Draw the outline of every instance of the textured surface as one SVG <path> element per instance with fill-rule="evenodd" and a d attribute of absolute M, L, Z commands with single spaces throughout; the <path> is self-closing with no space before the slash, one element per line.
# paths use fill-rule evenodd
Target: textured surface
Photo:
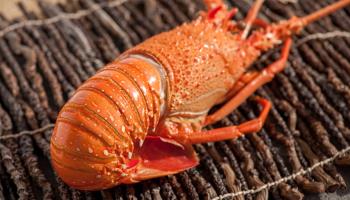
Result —
<path fill-rule="evenodd" d="M 37 5 L 36 1 L 32 0 L 0 0 L 0 12 L 6 16 L 7 17 L 12 19 L 16 17 L 22 16 L 22 12 L 20 10 L 17 6 L 17 3 L 20 2 L 24 3 L 29 10 L 36 12 L 40 12 L 40 8 Z M 63 3 L 67 1 L 65 0 L 45 0 L 48 2 L 55 3 L 59 3 L 57 2 Z"/>
<path fill-rule="evenodd" d="M 196 145 L 195 148 L 201 160 L 198 167 L 176 175 L 143 182 L 138 184 L 118 187 L 108 190 L 92 192 L 83 192 L 69 188 L 53 174 L 49 161 L 49 142 L 51 130 L 0 141 L 0 199 L 54 199 L 93 199 L 101 197 L 109 199 L 208 199 L 228 193 L 260 187 L 266 183 L 274 181 L 310 166 L 335 154 L 340 150 L 349 146 L 350 134 L 348 127 L 350 120 L 350 39 L 344 37 L 332 37 L 326 40 L 313 40 L 294 46 L 289 62 L 288 68 L 271 83 L 261 89 L 256 93 L 271 99 L 274 104 L 267 123 L 262 131 L 234 141 L 228 141 L 211 144 Z M 0 38 L 0 129 L 2 136 L 9 136 L 25 130 L 32 130 L 49 125 L 55 121 L 58 110 L 68 99 L 77 87 L 106 63 L 110 62 L 120 53 L 153 35 L 195 18 L 203 6 L 200 0 L 193 1 L 177 0 L 173 1 L 159 0 L 131 1 L 118 6 L 111 7 L 71 19 L 61 20 L 56 23 L 17 29 L 6 34 Z M 339 171 L 346 171 L 350 163 L 350 158 L 347 154 L 332 164 L 317 168 L 311 173 L 271 188 L 269 192 L 263 191 L 253 195 L 245 195 L 246 199 L 266 199 L 268 195 L 272 199 L 299 199 L 303 194 L 340 190 L 347 184 Z M 276 0 L 267 0 L 260 16 L 269 21 L 276 21 L 296 14 L 300 16 L 318 9 L 332 2 L 331 0 L 317 1 L 300 1 L 296 4 L 283 4 Z M 350 31 L 350 9 L 347 8 L 308 27 L 296 41 L 297 45 L 305 37 L 311 34 L 328 32 L 337 30 Z M 103 3 L 105 0 L 81 0 L 59 5 L 47 4 L 41 0 L 40 8 L 45 17 L 53 17 L 63 12 L 76 12 L 80 10 L 94 7 L 94 3 Z M 257 112 L 254 102 L 248 101 L 228 117 L 213 126 L 218 127 L 238 123 L 254 117 Z M 229 1 L 231 6 L 236 6 L 241 10 L 236 18 L 242 18 L 252 1 Z M 253 67 L 260 68 L 271 62 L 278 56 L 271 53 L 259 62 Z M 329 196 L 323 195 L 314 195 L 309 198 L 332 198 L 347 198 L 346 194 L 338 192 Z M 35 19 L 39 16 L 21 7 L 26 19 Z M 11 22 L 0 17 L 0 29 L 7 27 Z M 349 177 L 348 172 L 344 172 L 344 177 Z"/>

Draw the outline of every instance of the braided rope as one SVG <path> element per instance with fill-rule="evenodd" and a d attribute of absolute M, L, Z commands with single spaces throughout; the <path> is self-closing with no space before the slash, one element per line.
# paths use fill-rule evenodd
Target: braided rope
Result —
<path fill-rule="evenodd" d="M 29 131 L 29 130 L 22 131 L 18 133 L 10 135 L 8 135 L 0 136 L 0 141 L 3 140 L 11 139 L 15 139 L 21 137 L 25 135 L 33 135 L 37 134 L 42 133 L 50 129 L 54 128 L 54 124 L 52 123 L 50 124 L 49 124 L 40 128 L 33 130 Z"/>

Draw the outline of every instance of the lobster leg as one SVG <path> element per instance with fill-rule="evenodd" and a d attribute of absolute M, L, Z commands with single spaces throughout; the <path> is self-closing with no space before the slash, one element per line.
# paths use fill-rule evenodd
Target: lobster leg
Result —
<path fill-rule="evenodd" d="M 186 142 L 192 144 L 201 143 L 212 142 L 236 138 L 240 136 L 248 133 L 257 132 L 262 128 L 271 107 L 271 103 L 267 100 L 262 98 L 258 98 L 258 102 L 263 108 L 258 118 L 245 122 L 237 126 L 232 126 L 221 128 L 216 129 L 202 132 L 190 134 L 187 138 Z"/>
<path fill-rule="evenodd" d="M 227 96 L 227 98 L 231 98 L 232 97 L 236 94 L 250 82 L 260 73 L 257 71 L 249 71 L 251 72 L 247 72 L 240 77 L 237 81 L 233 87 L 229 92 Z"/>
<path fill-rule="evenodd" d="M 263 27 L 261 28 L 266 28 L 269 24 L 269 23 L 262 19 L 258 18 L 256 18 L 253 22 L 252 24 L 256 26 Z"/>
<path fill-rule="evenodd" d="M 156 136 L 147 136 L 143 145 L 133 158 L 132 164 L 129 170 L 133 171 L 133 175 L 125 178 L 120 182 L 127 183 L 131 183 L 147 179 L 173 174 L 190 168 L 196 166 L 199 162 L 195 152 L 192 147 L 192 144 L 210 142 L 221 141 L 219 140 L 233 139 L 247 133 L 257 132 L 262 128 L 271 107 L 271 103 L 267 100 L 262 98 L 258 98 L 258 103 L 262 105 L 263 108 L 258 118 L 248 121 L 237 126 L 232 126 L 206 131 L 190 133 L 183 138 L 183 135 L 176 138 L 169 139 Z"/>
<path fill-rule="evenodd" d="M 235 109 L 242 103 L 252 94 L 259 88 L 263 85 L 272 80 L 275 75 L 280 72 L 284 69 L 286 64 L 292 43 L 292 39 L 288 38 L 285 43 L 281 53 L 281 57 L 276 61 L 264 69 L 250 82 L 242 89 L 231 99 L 216 112 L 206 117 L 204 125 L 208 125 L 216 122 L 220 120 L 227 115 L 233 110 Z"/>

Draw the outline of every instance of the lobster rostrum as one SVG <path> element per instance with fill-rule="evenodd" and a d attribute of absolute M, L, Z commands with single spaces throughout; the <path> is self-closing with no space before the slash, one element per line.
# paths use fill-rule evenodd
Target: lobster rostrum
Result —
<path fill-rule="evenodd" d="M 75 188 L 86 190 L 96 190 L 109 188 L 121 184 L 128 184 L 151 178 L 177 173 L 197 165 L 198 159 L 191 144 L 233 139 L 243 134 L 260 131 L 272 105 L 265 99 L 257 97 L 257 102 L 263 107 L 259 117 L 236 126 L 232 126 L 205 131 L 200 130 L 205 126 L 212 124 L 223 118 L 236 108 L 261 86 L 272 80 L 275 75 L 284 69 L 292 42 L 291 36 L 301 31 L 304 26 L 349 4 L 350 0 L 341 0 L 305 17 L 295 17 L 271 25 L 256 17 L 264 0 L 256 0 L 244 21 L 236 22 L 231 20 L 237 11 L 236 7 L 229 11 L 221 0 L 205 0 L 209 12 L 202 12 L 198 18 L 190 23 L 186 23 L 170 31 L 159 34 L 128 50 L 114 61 L 103 68 L 78 88 L 76 92 L 60 111 L 51 141 L 51 151 L 52 165 L 59 176 L 69 185 Z M 282 43 L 281 58 L 260 71 L 248 71 L 250 65 L 264 52 Z M 223 102 L 223 106 L 208 116 L 210 108 Z M 252 32 L 252 26 L 260 27 Z"/>

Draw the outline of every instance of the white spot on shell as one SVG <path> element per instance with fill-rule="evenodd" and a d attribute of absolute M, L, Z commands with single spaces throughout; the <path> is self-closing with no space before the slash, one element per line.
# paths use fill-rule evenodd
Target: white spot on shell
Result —
<path fill-rule="evenodd" d="M 127 165 L 126 164 L 122 164 L 121 167 L 122 169 L 126 169 L 127 167 Z"/>
<path fill-rule="evenodd" d="M 128 152 L 128 158 L 131 159 L 132 157 L 132 152 Z"/>
<path fill-rule="evenodd" d="M 93 149 L 89 147 L 88 150 L 89 153 L 93 153 Z"/>
<path fill-rule="evenodd" d="M 127 130 L 126 129 L 124 125 L 123 124 L 121 128 L 123 133 Z"/>
<path fill-rule="evenodd" d="M 132 94 L 135 99 L 137 99 L 139 96 L 140 95 L 136 92 L 133 92 Z"/>
<path fill-rule="evenodd" d="M 77 149 L 75 150 L 79 152 L 81 150 L 79 148 L 75 148 Z"/>
<path fill-rule="evenodd" d="M 266 34 L 266 36 L 269 40 L 270 39 L 274 38 L 274 34 L 270 32 Z"/>
<path fill-rule="evenodd" d="M 123 177 L 127 176 L 127 174 L 123 173 L 120 175 Z"/>
<path fill-rule="evenodd" d="M 151 84 L 153 84 L 156 80 L 156 78 L 154 77 L 150 77 L 149 82 Z"/>
<path fill-rule="evenodd" d="M 106 150 L 103 151 L 103 152 L 105 156 L 108 156 L 109 154 L 110 153 Z"/>

